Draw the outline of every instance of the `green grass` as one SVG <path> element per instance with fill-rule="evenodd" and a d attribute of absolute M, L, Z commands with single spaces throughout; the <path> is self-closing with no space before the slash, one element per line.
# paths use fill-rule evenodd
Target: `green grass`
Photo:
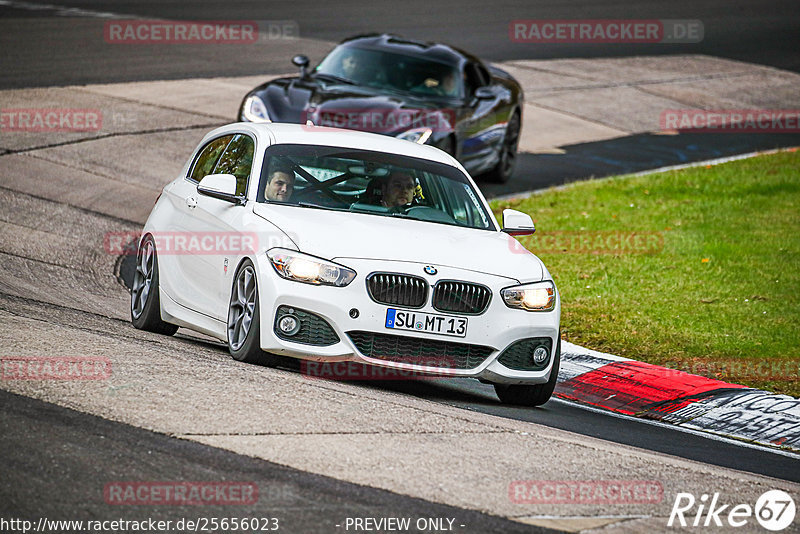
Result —
<path fill-rule="evenodd" d="M 636 177 L 621 177 L 583 182 L 521 200 L 492 202 L 497 217 L 505 207 L 529 213 L 536 223 L 537 233 L 519 240 L 542 259 L 555 279 L 562 296 L 562 334 L 566 339 L 589 348 L 777 392 L 800 396 L 797 372 L 800 355 L 800 151 L 778 153 L 728 163 Z M 650 245 L 634 252 L 597 253 L 596 241 L 613 233 L 650 233 Z M 754 365 L 768 360 L 776 366 L 765 376 L 757 373 L 729 371 L 732 362 Z M 590 243 L 579 248 L 563 237 L 590 236 Z M 560 236 L 560 242 L 553 243 L 553 236 Z"/>

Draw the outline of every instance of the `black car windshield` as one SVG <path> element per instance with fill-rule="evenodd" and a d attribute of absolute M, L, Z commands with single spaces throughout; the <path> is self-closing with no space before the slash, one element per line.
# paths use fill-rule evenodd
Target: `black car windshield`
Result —
<path fill-rule="evenodd" d="M 256 201 L 283 204 L 303 208 L 342 211 L 388 217 L 404 218 L 478 229 L 497 230 L 494 223 L 468 178 L 458 169 L 449 165 L 411 157 L 356 149 L 312 145 L 278 144 L 269 147 L 266 152 Z"/>
<path fill-rule="evenodd" d="M 351 46 L 338 46 L 315 68 L 315 73 L 321 78 L 328 76 L 335 81 L 410 93 L 415 95 L 453 98 L 464 96 L 464 84 L 458 70 L 455 66 L 422 58 L 385 51 Z"/>

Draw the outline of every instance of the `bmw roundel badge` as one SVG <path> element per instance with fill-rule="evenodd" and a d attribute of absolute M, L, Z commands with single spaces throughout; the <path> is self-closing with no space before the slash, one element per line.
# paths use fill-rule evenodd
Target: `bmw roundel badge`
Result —
<path fill-rule="evenodd" d="M 424 272 L 429 275 L 436 275 L 438 271 L 437 270 L 434 266 L 429 265 L 424 267 Z"/>

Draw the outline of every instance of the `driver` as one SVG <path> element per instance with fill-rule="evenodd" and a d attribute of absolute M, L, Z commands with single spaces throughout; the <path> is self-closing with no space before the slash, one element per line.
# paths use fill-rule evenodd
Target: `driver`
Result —
<path fill-rule="evenodd" d="M 280 166 L 270 171 L 265 192 L 266 199 L 274 201 L 287 202 L 291 196 L 294 188 L 295 176 L 293 171 L 288 168 Z"/>
<path fill-rule="evenodd" d="M 341 61 L 341 71 L 344 77 L 353 81 L 359 68 L 359 62 L 354 52 L 350 52 L 343 57 Z"/>
<path fill-rule="evenodd" d="M 383 206 L 389 208 L 407 205 L 412 203 L 416 187 L 416 181 L 412 175 L 406 172 L 398 171 L 394 171 L 390 175 L 381 185 L 381 201 Z"/>
<path fill-rule="evenodd" d="M 445 96 L 458 96 L 458 89 L 456 73 L 453 69 L 445 75 L 439 88 L 441 94 Z"/>

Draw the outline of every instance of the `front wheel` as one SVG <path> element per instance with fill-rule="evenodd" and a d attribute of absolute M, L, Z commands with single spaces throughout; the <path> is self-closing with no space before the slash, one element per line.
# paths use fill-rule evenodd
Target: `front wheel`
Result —
<path fill-rule="evenodd" d="M 246 260 L 239 269 L 234 280 L 229 306 L 227 326 L 227 335 L 229 351 L 231 355 L 235 360 L 247 363 L 260 364 L 270 366 L 277 363 L 277 357 L 260 350 L 260 310 L 256 274 L 252 262 Z"/>
<path fill-rule="evenodd" d="M 157 253 L 153 238 L 149 234 L 142 241 L 137 252 L 136 268 L 131 291 L 131 323 L 138 329 L 172 336 L 178 330 L 178 326 L 163 321 L 160 312 L 159 279 Z"/>
<path fill-rule="evenodd" d="M 560 332 L 556 351 L 553 356 L 553 364 L 549 379 L 546 383 L 530 385 L 516 385 L 494 384 L 495 391 L 502 403 L 516 405 L 533 407 L 545 404 L 551 397 L 557 382 L 558 374 L 560 365 L 561 347 Z"/>

